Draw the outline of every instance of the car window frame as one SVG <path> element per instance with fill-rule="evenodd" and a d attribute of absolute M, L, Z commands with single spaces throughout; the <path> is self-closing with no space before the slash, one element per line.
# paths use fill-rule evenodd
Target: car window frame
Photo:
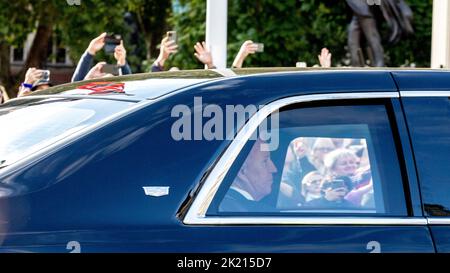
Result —
<path fill-rule="evenodd" d="M 342 225 L 426 225 L 427 221 L 423 216 L 419 217 L 415 217 L 409 216 L 401 217 L 359 216 L 323 216 L 319 217 L 315 216 L 271 216 L 267 215 L 257 216 L 211 216 L 206 214 L 226 175 L 255 130 L 263 120 L 273 113 L 286 106 L 307 102 L 314 102 L 340 100 L 373 99 L 400 99 L 400 94 L 396 91 L 392 92 L 363 92 L 302 95 L 284 98 L 271 102 L 260 109 L 244 126 L 238 133 L 235 138 L 224 152 L 215 165 L 194 197 L 190 206 L 187 210 L 182 223 L 189 225 L 262 225 L 266 224 L 271 225 L 315 225 L 319 224 Z M 408 188 L 405 188 L 405 195 L 409 196 Z M 397 128 L 391 127 L 391 131 Z M 407 179 L 406 176 L 402 179 Z"/>
<path fill-rule="evenodd" d="M 411 90 L 407 91 L 400 91 L 400 98 L 425 98 L 446 97 L 450 99 L 450 91 L 434 90 Z M 424 217 L 426 220 L 428 225 L 439 226 L 445 226 L 450 225 L 450 216 L 442 216 L 425 215 Z M 424 202 L 422 202 L 422 209 L 424 209 Z M 420 187 L 423 187 L 423 185 L 419 183 Z"/>

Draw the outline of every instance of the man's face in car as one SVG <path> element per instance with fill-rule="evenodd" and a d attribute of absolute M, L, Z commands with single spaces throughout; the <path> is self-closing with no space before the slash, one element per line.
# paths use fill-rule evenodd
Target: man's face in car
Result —
<path fill-rule="evenodd" d="M 248 182 L 248 188 L 252 191 L 248 193 L 250 193 L 257 202 L 259 200 L 271 193 L 272 189 L 273 179 L 273 173 L 278 172 L 274 164 L 270 158 L 270 152 L 262 150 L 262 145 L 268 145 L 260 140 L 258 140 L 253 147 L 249 155 L 244 164 L 245 166 L 242 171 Z"/>

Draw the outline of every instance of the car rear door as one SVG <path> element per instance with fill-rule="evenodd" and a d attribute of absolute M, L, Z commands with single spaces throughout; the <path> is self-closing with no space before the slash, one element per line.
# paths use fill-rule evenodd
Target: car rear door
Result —
<path fill-rule="evenodd" d="M 450 200 L 449 196 L 450 188 L 450 100 L 450 73 L 446 71 L 405 71 L 392 73 L 400 91 L 402 105 L 404 109 L 407 125 L 410 135 L 421 192 L 424 213 L 428 222 L 437 252 L 450 252 Z"/>
<path fill-rule="evenodd" d="M 214 242 L 207 247 L 211 251 L 262 252 L 434 252 L 434 246 L 420 204 L 420 197 L 406 127 L 397 92 L 343 93 L 296 96 L 275 101 L 259 111 L 239 133 L 212 170 L 183 220 L 196 240 Z M 355 207 L 327 207 L 315 206 L 303 196 L 303 181 L 310 172 L 319 171 L 325 178 L 326 169 L 331 170 L 331 153 L 340 154 L 350 151 L 358 155 L 358 168 L 364 165 L 365 169 L 358 173 L 360 178 L 366 176 L 366 181 L 358 189 L 352 184 L 350 193 L 369 185 L 370 189 L 355 199 L 346 196 L 347 201 L 357 202 Z M 262 168 L 258 180 L 272 181 L 270 192 L 258 201 L 258 205 L 240 210 L 224 206 L 223 202 L 232 190 L 238 188 L 237 180 L 253 180 L 249 166 L 254 159 L 249 158 L 261 137 L 251 138 L 252 133 L 263 123 L 273 125 L 273 120 L 278 120 L 278 125 L 267 144 L 276 144 L 270 150 L 265 164 L 271 174 L 264 177 Z M 305 143 L 309 151 L 308 155 L 291 164 L 289 153 L 299 139 Z M 314 150 L 329 153 L 324 156 L 323 166 L 314 161 Z M 244 194 L 248 200 L 252 199 L 248 192 Z M 352 169 L 351 177 L 356 176 L 356 170 Z M 201 245 L 197 245 L 197 250 L 202 251 Z M 336 145 L 328 148 L 326 144 Z M 367 170 L 370 174 L 367 180 Z"/>
<path fill-rule="evenodd" d="M 450 91 L 404 91 L 402 94 L 402 99 L 411 136 L 421 189 L 424 211 L 427 217 L 436 246 L 437 252 L 450 252 L 450 196 L 449 198 L 450 187 Z"/>

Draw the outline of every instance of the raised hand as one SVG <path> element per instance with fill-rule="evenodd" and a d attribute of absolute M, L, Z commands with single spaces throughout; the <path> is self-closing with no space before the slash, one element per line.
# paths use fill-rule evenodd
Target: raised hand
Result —
<path fill-rule="evenodd" d="M 208 69 L 210 69 L 214 68 L 214 66 L 211 52 L 210 51 L 206 45 L 207 44 L 203 41 L 202 43 L 198 42 L 194 45 L 194 48 L 196 52 L 194 54 L 197 59 L 204 64 L 207 65 Z"/>
<path fill-rule="evenodd" d="M 242 68 L 243 63 L 246 57 L 250 54 L 254 54 L 256 51 L 258 47 L 257 44 L 253 43 L 251 40 L 247 40 L 242 44 L 240 49 L 233 62 L 232 68 Z"/>
<path fill-rule="evenodd" d="M 166 60 L 169 58 L 170 54 L 176 54 L 174 53 L 178 52 L 178 45 L 174 42 L 176 41 L 168 41 L 168 38 L 166 37 L 162 39 L 160 49 L 160 53 L 156 61 L 156 64 L 157 62 L 158 66 L 163 67 Z"/>
<path fill-rule="evenodd" d="M 99 78 L 101 78 L 109 75 L 103 72 L 102 73 L 103 66 L 106 65 L 106 62 L 99 62 L 90 70 L 84 79 L 87 80 Z"/>
<path fill-rule="evenodd" d="M 105 46 L 105 42 L 104 40 L 107 34 L 108 33 L 104 32 L 97 37 L 92 40 L 89 45 L 87 49 L 87 52 L 92 55 L 94 55 Z"/>
<path fill-rule="evenodd" d="M 125 49 L 123 44 L 123 40 L 121 40 L 120 45 L 116 46 L 114 53 L 114 56 L 117 61 L 117 64 L 120 66 L 124 66 L 126 63 L 126 49 Z"/>
<path fill-rule="evenodd" d="M 318 55 L 318 58 L 321 66 L 324 67 L 328 68 L 331 67 L 331 57 L 332 55 L 327 48 L 322 48 L 321 53 L 322 54 Z"/>

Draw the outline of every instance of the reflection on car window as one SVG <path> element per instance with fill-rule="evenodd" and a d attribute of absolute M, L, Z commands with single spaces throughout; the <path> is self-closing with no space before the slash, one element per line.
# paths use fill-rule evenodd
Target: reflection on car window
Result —
<path fill-rule="evenodd" d="M 281 110 L 278 115 L 279 127 L 275 130 L 278 136 L 277 149 L 262 151 L 261 147 L 268 144 L 260 139 L 248 141 L 225 177 L 219 190 L 208 211 L 208 215 L 235 213 L 240 213 L 299 214 L 313 215 L 318 214 L 341 214 L 407 216 L 402 174 L 389 118 L 389 106 L 372 104 L 351 106 L 308 104 L 309 107 Z"/>
<path fill-rule="evenodd" d="M 367 209 L 367 212 L 377 212 L 374 200 L 374 190 L 369 156 L 366 139 L 311 137 L 298 137 L 291 141 L 287 149 L 280 187 L 277 207 L 283 209 L 296 209 L 300 208 L 321 209 Z M 384 211 L 380 207 L 378 211 Z"/>
<path fill-rule="evenodd" d="M 8 107 L 5 105 L 0 108 L 0 122 L 2 129 L 2 141 L 0 141 L 0 168 L 11 164 L 41 149 L 113 114 L 124 109 L 133 103 L 126 102 L 106 100 L 66 99 L 44 99 L 37 102 L 34 100 L 31 102 L 14 107 Z"/>
<path fill-rule="evenodd" d="M 423 98 L 406 98 L 403 100 L 408 124 L 410 130 L 419 179 L 424 206 L 424 210 L 429 216 L 446 217 L 450 217 L 450 170 L 449 166 L 450 156 L 450 97 L 425 97 Z"/>

